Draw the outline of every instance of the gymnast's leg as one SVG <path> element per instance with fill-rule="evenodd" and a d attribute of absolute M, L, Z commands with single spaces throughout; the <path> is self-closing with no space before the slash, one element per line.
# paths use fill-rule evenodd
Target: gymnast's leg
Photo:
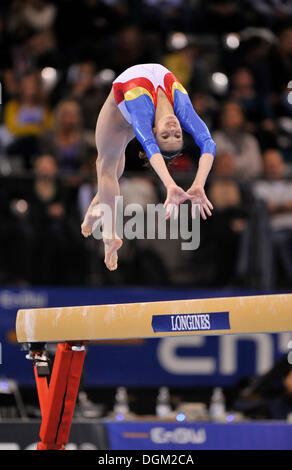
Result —
<path fill-rule="evenodd" d="M 92 234 L 94 224 L 100 217 L 98 210 L 98 191 L 92 200 L 88 208 L 81 226 L 81 231 L 84 237 L 86 237 L 86 238 Z"/>
<path fill-rule="evenodd" d="M 92 234 L 94 224 L 97 220 L 101 218 L 102 214 L 101 214 L 98 206 L 99 200 L 98 191 L 90 203 L 87 211 L 81 226 L 81 231 L 84 237 L 86 238 Z M 124 171 L 125 163 L 125 153 L 123 153 L 119 162 L 117 174 L 118 181 L 122 175 Z M 98 176 L 98 166 L 99 162 L 97 158 L 96 166 L 97 172 Z"/>
<path fill-rule="evenodd" d="M 116 235 L 116 216 L 115 209 L 116 199 L 120 194 L 120 189 L 118 179 L 118 170 L 121 164 L 120 161 L 115 158 L 111 158 L 108 156 L 101 158 L 97 167 L 98 171 L 98 196 L 101 207 L 106 207 L 102 214 L 103 222 L 103 240 L 105 247 L 105 256 L 104 260 L 107 267 L 110 271 L 117 269 L 117 262 L 118 258 L 117 253 L 118 249 L 122 246 L 122 240 Z"/>
<path fill-rule="evenodd" d="M 120 195 L 120 189 L 118 180 L 124 170 L 125 156 L 125 150 L 130 140 L 134 138 L 134 132 L 132 128 L 125 120 L 118 109 L 114 99 L 113 91 L 112 89 L 98 116 L 95 135 L 98 155 L 97 164 L 98 193 L 91 203 L 82 225 L 82 233 L 86 236 L 91 235 L 94 221 L 102 217 L 103 231 L 103 239 L 105 246 L 105 263 L 109 270 L 113 270 L 117 268 L 117 251 L 123 243 L 116 233 L 115 222 L 116 197 Z"/>

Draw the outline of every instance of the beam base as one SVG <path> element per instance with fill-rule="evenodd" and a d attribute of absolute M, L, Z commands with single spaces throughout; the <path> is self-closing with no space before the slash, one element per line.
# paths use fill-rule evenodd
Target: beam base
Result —
<path fill-rule="evenodd" d="M 40 432 L 41 441 L 37 445 L 37 450 L 65 450 L 65 444 L 68 442 L 77 395 L 79 387 L 86 351 L 84 346 L 77 346 L 67 343 L 59 343 L 57 347 L 53 368 L 49 385 L 47 375 L 48 365 L 42 351 L 33 354 L 34 370 L 37 389 L 42 417 Z"/>

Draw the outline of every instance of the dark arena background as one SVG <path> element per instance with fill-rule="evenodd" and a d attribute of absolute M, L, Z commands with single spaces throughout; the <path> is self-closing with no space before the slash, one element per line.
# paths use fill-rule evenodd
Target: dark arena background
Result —
<path fill-rule="evenodd" d="M 32 363 L 18 345 L 15 328 L 17 310 L 25 309 L 198 299 L 291 293 L 292 283 L 292 1 L 276 0 L 2 0 L 0 6 L 0 71 L 1 93 L 0 148 L 0 450 L 35 449 L 39 438 L 41 414 Z M 256 450 L 292 450 L 292 332 L 285 332 L 241 335 L 189 336 L 103 340 L 88 344 L 67 449 L 78 450 Z M 88 207 L 97 190 L 95 127 L 98 116 L 116 77 L 132 65 L 160 63 L 173 73 L 188 92 L 194 109 L 207 125 L 216 144 L 216 157 L 205 187 L 206 193 L 214 207 L 211 217 L 200 221 L 199 247 L 182 251 L 180 238 L 174 239 L 167 233 L 166 239 L 123 239 L 117 270 L 109 271 L 104 265 L 103 241 L 81 235 L 81 225 Z M 143 146 L 134 138 L 126 148 L 125 171 L 119 181 L 124 204 L 158 204 L 165 202 L 165 189 L 157 174 L 138 156 Z M 168 169 L 175 182 L 185 190 L 193 183 L 201 152 L 192 137 L 185 132 L 182 153 Z M 54 361 L 57 344 L 49 343 L 47 347 L 50 369 Z"/>

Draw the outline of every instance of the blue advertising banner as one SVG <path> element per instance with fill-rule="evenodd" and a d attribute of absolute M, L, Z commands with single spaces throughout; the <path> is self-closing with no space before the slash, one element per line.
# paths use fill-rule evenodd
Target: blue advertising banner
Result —
<path fill-rule="evenodd" d="M 154 332 L 163 332 L 184 331 L 221 330 L 230 329 L 229 312 L 212 312 L 214 313 L 195 314 L 189 313 L 191 314 L 163 315 L 152 315 L 152 327 Z"/>
<path fill-rule="evenodd" d="M 208 450 L 292 450 L 292 425 L 282 422 L 224 423 L 186 423 L 182 424 L 165 422 L 106 422 L 106 426 L 110 449 L 115 450 Z"/>
<path fill-rule="evenodd" d="M 278 359 L 284 355 L 288 356 L 288 344 L 292 337 L 289 332 L 280 334 L 205 336 L 166 337 L 159 339 L 141 339 L 122 341 L 97 342 L 89 345 L 84 368 L 83 382 L 85 386 L 116 386 L 122 384 L 126 386 L 158 386 L 162 385 L 175 386 L 227 386 L 235 384 L 242 377 L 262 374 L 269 370 Z M 31 362 L 25 359 L 25 353 L 21 351 L 15 337 L 15 321 L 17 310 L 21 308 L 49 307 L 155 301 L 182 299 L 264 294 L 269 292 L 223 290 L 138 288 L 101 288 L 54 288 L 20 289 L 0 289 L 0 377 L 15 379 L 22 385 L 29 386 L 35 384 Z M 176 319 L 167 319 L 168 323 L 164 324 L 153 311 L 153 328 L 185 327 L 207 327 L 209 322 L 211 328 L 228 329 L 228 312 L 221 312 L 222 316 L 218 324 L 213 322 L 211 311 L 208 318 L 186 318 L 182 321 L 179 315 L 175 315 Z"/>

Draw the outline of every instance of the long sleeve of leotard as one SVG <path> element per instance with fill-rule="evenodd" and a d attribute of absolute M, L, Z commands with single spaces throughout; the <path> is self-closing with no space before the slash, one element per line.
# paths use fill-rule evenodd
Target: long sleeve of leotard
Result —
<path fill-rule="evenodd" d="M 125 101 L 126 107 L 131 117 L 131 121 L 133 129 L 137 138 L 143 147 L 149 159 L 150 159 L 153 154 L 157 153 L 161 153 L 158 145 L 152 130 L 153 125 L 155 116 L 155 109 L 153 103 L 151 99 L 148 95 L 144 94 L 132 100 Z"/>
<path fill-rule="evenodd" d="M 183 93 L 179 90 L 175 90 L 174 97 L 174 103 L 173 108 L 175 114 L 179 120 L 182 127 L 185 131 L 192 135 L 196 143 L 199 147 L 201 151 L 201 155 L 205 153 L 209 153 L 215 156 L 216 149 L 216 145 L 212 138 L 208 128 L 206 125 L 198 115 L 194 109 L 188 94 Z"/>

